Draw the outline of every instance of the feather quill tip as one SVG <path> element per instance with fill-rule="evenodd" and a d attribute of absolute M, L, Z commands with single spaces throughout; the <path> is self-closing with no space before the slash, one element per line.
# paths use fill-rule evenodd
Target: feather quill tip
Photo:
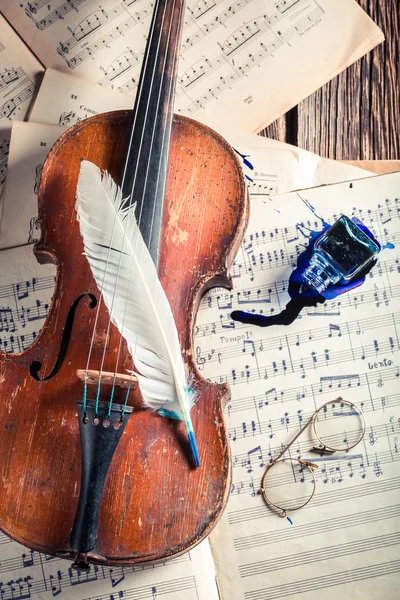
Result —
<path fill-rule="evenodd" d="M 195 464 L 196 467 L 200 467 L 200 460 L 196 441 L 195 436 L 193 431 L 188 431 L 188 437 L 191 450 Z"/>

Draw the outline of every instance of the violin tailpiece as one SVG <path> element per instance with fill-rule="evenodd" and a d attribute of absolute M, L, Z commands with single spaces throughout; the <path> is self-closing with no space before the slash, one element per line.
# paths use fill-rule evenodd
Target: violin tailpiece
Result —
<path fill-rule="evenodd" d="M 78 400 L 77 403 L 80 433 L 82 460 L 81 484 L 79 501 L 70 539 L 71 548 L 77 553 L 82 554 L 89 552 L 93 549 L 96 543 L 100 504 L 104 484 L 111 461 L 126 424 L 133 410 L 130 406 L 125 408 L 123 418 L 121 419 L 122 406 L 113 404 L 110 415 L 108 403 L 100 402 L 96 414 L 96 403 L 88 400 L 85 412 L 83 400 Z"/>

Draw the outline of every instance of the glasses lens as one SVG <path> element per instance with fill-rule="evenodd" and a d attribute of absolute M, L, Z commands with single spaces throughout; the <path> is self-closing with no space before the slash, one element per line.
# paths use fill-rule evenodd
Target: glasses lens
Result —
<path fill-rule="evenodd" d="M 349 402 L 339 399 L 327 404 L 321 408 L 317 414 L 315 422 L 315 428 L 320 444 L 332 449 L 345 451 L 354 446 L 361 440 L 364 434 L 365 426 L 364 419 L 360 409 L 355 405 Z"/>
<path fill-rule="evenodd" d="M 300 508 L 309 502 L 314 492 L 314 479 L 311 470 L 294 459 L 285 459 L 277 462 L 270 467 L 264 479 L 263 485 L 267 498 L 272 503 L 283 510 L 294 510 Z"/>

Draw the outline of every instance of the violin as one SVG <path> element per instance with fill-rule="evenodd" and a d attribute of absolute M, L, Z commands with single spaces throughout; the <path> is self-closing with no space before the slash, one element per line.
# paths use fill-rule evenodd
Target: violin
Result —
<path fill-rule="evenodd" d="M 173 114 L 173 101 L 185 0 L 156 0 L 134 110 L 105 113 L 88 119 L 67 130 L 51 150 L 44 165 L 38 199 L 41 238 L 34 251 L 39 263 L 55 263 L 57 270 L 56 285 L 49 314 L 39 335 L 31 347 L 19 355 L 0 354 L 0 529 L 13 539 L 37 551 L 71 560 L 76 568 L 87 569 L 90 564 L 131 565 L 159 561 L 189 550 L 209 534 L 223 511 L 230 487 L 230 455 L 223 408 L 229 397 L 228 385 L 206 382 L 197 372 L 193 344 L 195 316 L 203 293 L 216 285 L 231 288 L 229 270 L 247 225 L 248 205 L 241 165 L 233 149 L 219 134 L 199 122 Z M 138 383 L 130 374 L 134 368 L 132 355 L 112 320 L 83 250 L 83 244 L 75 208 L 77 183 L 82 160 L 91 161 L 120 184 L 128 209 L 141 212 L 139 226 L 175 319 L 183 359 L 198 396 L 191 413 L 201 466 L 195 466 L 183 423 L 144 408 Z M 110 379 L 116 383 L 110 400 Z"/>

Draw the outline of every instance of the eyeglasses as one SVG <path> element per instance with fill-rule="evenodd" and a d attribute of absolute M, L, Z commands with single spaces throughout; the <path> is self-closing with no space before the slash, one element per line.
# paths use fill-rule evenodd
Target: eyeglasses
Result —
<path fill-rule="evenodd" d="M 310 419 L 291 441 L 272 462 L 265 471 L 261 481 L 261 487 L 258 493 L 263 495 L 265 502 L 279 510 L 281 517 L 286 517 L 288 511 L 293 511 L 301 509 L 309 503 L 314 495 L 316 487 L 316 482 L 314 470 L 318 468 L 317 464 L 301 458 L 288 457 L 282 458 L 292 445 L 309 426 L 311 426 L 318 445 L 313 446 L 312 450 L 322 455 L 332 455 L 336 452 L 347 452 L 354 447 L 363 439 L 366 429 L 366 421 L 362 410 L 354 404 L 339 397 L 335 400 L 327 402 L 317 409 Z M 340 466 L 331 467 L 333 473 L 340 471 Z"/>

